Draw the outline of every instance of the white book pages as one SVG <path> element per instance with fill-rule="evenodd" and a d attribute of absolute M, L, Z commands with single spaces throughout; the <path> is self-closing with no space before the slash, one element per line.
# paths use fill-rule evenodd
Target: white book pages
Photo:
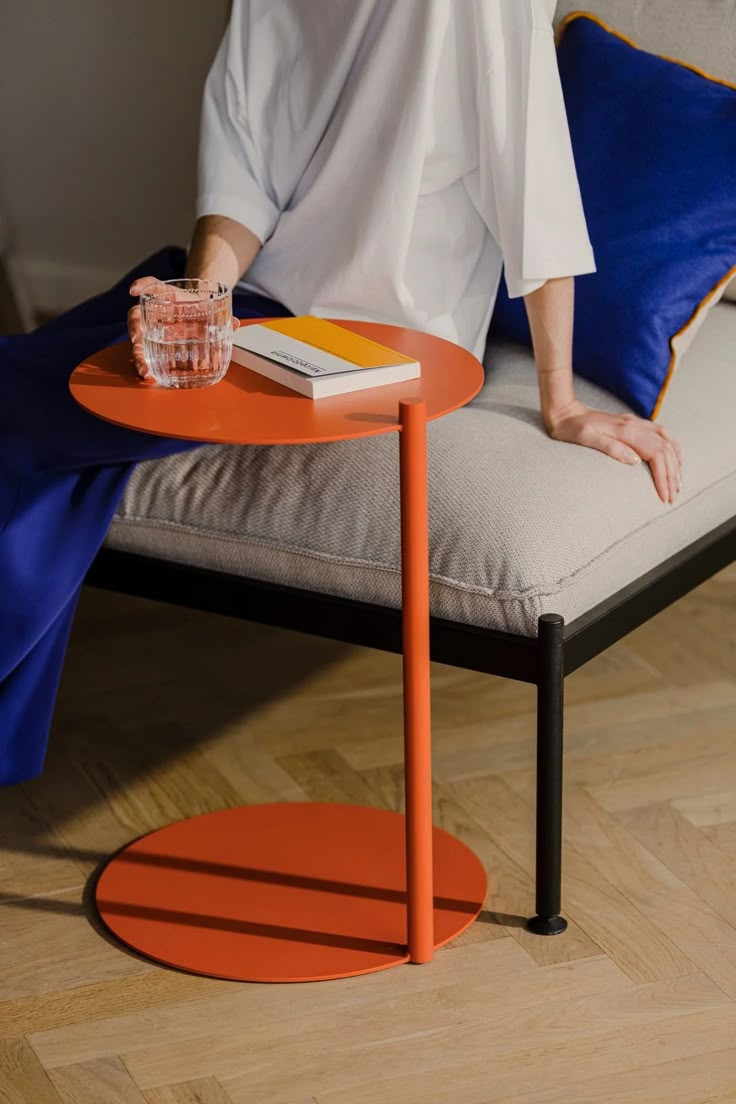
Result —
<path fill-rule="evenodd" d="M 284 365 L 307 376 L 318 376 L 368 370 L 349 361 L 283 334 L 264 325 L 249 325 L 238 328 L 233 337 L 233 343 L 237 346 Z"/>

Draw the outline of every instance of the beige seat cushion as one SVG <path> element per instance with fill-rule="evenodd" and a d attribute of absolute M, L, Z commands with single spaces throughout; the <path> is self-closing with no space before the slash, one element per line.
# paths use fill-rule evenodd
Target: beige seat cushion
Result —
<path fill-rule="evenodd" d="M 583 10 L 593 13 L 614 29 L 632 39 L 645 50 L 686 62 L 703 70 L 708 74 L 736 85 L 736 0 L 628 0 L 559 0 L 556 11 L 556 23 L 572 12 Z M 725 290 L 724 298 L 736 301 L 736 277 Z"/>
<path fill-rule="evenodd" d="M 658 501 L 647 466 L 626 467 L 595 452 L 549 440 L 540 424 L 534 363 L 528 350 L 507 346 L 489 348 L 485 388 L 472 405 L 429 426 L 430 482 L 431 603 L 435 616 L 534 636 L 539 614 L 554 611 L 571 620 L 733 515 L 736 501 L 736 373 L 732 362 L 736 339 L 736 307 L 724 303 L 713 309 L 671 385 L 660 420 L 680 438 L 685 456 L 685 490 L 673 507 Z M 138 466 L 107 540 L 111 547 L 395 607 L 400 604 L 398 462 L 397 434 L 373 439 L 315 446 L 273 447 L 211 446 Z M 579 396 L 611 412 L 624 409 L 619 401 L 581 380 Z"/>

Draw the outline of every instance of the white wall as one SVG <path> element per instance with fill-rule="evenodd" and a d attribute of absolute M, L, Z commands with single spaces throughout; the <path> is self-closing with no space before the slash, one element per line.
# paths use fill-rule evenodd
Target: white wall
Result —
<path fill-rule="evenodd" d="M 60 310 L 102 289 L 150 252 L 165 244 L 186 244 L 192 224 L 200 98 L 204 78 L 226 24 L 228 0 L 0 0 L 0 211 L 4 212 L 16 267 L 37 309 Z"/>

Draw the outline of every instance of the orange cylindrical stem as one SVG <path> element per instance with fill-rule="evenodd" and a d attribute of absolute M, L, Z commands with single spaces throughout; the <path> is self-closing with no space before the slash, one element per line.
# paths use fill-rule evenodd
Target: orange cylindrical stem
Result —
<path fill-rule="evenodd" d="M 429 580 L 426 410 L 425 402 L 414 400 L 400 403 L 400 457 L 404 713 L 408 950 L 412 963 L 430 962 L 434 952 L 431 732 L 430 703 Z"/>

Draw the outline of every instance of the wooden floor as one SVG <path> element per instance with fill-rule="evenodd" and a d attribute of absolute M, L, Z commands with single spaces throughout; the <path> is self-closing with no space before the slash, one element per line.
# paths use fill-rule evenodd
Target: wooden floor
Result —
<path fill-rule="evenodd" d="M 439 667 L 434 669 L 436 819 L 473 846 L 489 869 L 490 893 L 480 921 L 430 965 L 312 986 L 243 985 L 191 977 L 150 965 L 108 941 L 85 917 L 85 880 L 105 856 L 131 838 L 182 816 L 243 802 L 345 800 L 399 809 L 401 802 L 400 666 L 398 658 L 98 592 L 86 592 L 70 649 L 47 770 L 42 779 L 0 794 L 0 887 L 5 905 L 0 920 L 0 1101 L 4 1104 L 541 1104 L 722 1104 L 736 1098 L 736 573 L 732 568 L 644 627 L 568 680 L 564 900 L 571 927 L 558 939 L 531 937 L 522 927 L 533 901 L 533 691 L 527 686 Z"/>

